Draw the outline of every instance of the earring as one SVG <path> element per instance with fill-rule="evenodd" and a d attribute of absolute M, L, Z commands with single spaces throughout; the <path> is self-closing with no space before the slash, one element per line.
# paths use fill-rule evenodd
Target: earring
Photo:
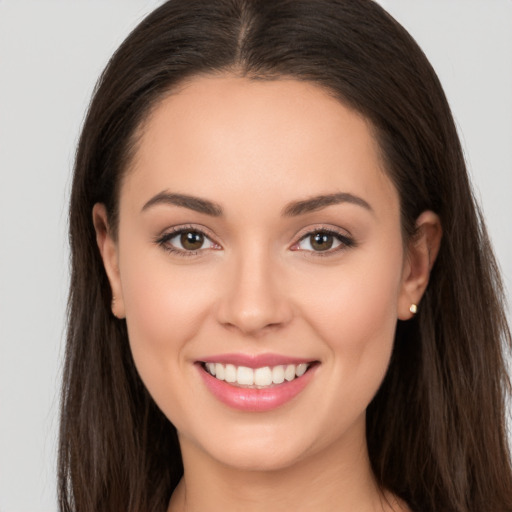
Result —
<path fill-rule="evenodd" d="M 410 305 L 409 311 L 414 315 L 416 314 L 418 310 L 418 306 L 414 303 Z"/>
<path fill-rule="evenodd" d="M 117 319 L 117 316 L 114 311 L 116 298 L 115 297 L 115 296 L 112 297 L 111 306 L 112 313 Z"/>

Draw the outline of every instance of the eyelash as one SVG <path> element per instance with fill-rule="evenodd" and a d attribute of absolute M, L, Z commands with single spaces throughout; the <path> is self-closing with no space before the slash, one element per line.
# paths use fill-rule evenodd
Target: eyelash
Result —
<path fill-rule="evenodd" d="M 302 251 L 309 254 L 306 255 L 313 257 L 326 257 L 331 256 L 345 250 L 356 246 L 355 240 L 349 236 L 331 228 L 319 226 L 308 230 L 305 234 L 301 236 L 297 242 L 292 245 L 292 250 Z M 332 249 L 330 248 L 324 251 L 319 251 L 299 249 L 300 248 L 294 249 L 296 247 L 302 242 L 313 236 L 318 235 L 325 235 L 334 237 L 339 243 L 339 245 Z"/>
<path fill-rule="evenodd" d="M 180 249 L 175 247 L 169 243 L 171 239 L 186 233 L 193 233 L 198 234 L 204 237 L 204 239 L 209 241 L 213 244 L 219 246 L 211 240 L 211 237 L 206 234 L 203 229 L 198 228 L 194 226 L 182 226 L 173 229 L 156 238 L 155 243 L 171 254 L 183 257 L 197 256 L 200 251 L 204 251 L 206 249 L 190 250 Z"/>
<path fill-rule="evenodd" d="M 314 257 L 327 257 L 357 245 L 354 239 L 331 228 L 318 227 L 309 230 L 299 238 L 299 240 L 292 245 L 291 250 L 305 252 Z M 212 241 L 203 229 L 192 226 L 181 226 L 173 229 L 155 238 L 155 243 L 171 254 L 183 257 L 197 256 L 200 252 L 211 248 L 201 248 L 197 250 L 191 250 L 179 249 L 168 243 L 173 239 L 185 233 L 194 233 L 202 236 L 212 244 L 220 247 L 220 245 Z M 310 237 L 318 234 L 330 236 L 334 237 L 340 244 L 333 249 L 330 248 L 324 251 L 306 250 L 298 248 L 299 244 Z"/>

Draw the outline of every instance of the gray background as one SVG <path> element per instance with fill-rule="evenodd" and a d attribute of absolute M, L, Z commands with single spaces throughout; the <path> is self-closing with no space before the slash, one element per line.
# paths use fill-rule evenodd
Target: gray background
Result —
<path fill-rule="evenodd" d="M 57 510 L 55 492 L 55 461 L 58 420 L 59 384 L 65 327 L 65 306 L 68 280 L 67 205 L 73 156 L 79 129 L 96 79 L 112 52 L 143 16 L 160 2 L 156 0 L 0 0 L 0 512 L 37 512 Z M 414 35 L 440 75 L 456 118 L 478 196 L 482 204 L 508 289 L 512 290 L 512 0 L 381 0 L 382 4 Z"/>

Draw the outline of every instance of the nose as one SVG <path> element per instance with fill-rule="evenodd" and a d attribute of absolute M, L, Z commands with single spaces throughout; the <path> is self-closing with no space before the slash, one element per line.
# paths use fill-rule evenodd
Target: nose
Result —
<path fill-rule="evenodd" d="M 238 330 L 242 334 L 258 337 L 268 331 L 280 328 L 288 324 L 293 317 L 293 309 L 290 301 L 287 297 L 287 290 L 278 265 L 270 257 L 261 251 L 254 251 L 230 261 L 227 274 L 224 278 L 223 291 L 217 312 L 219 322 L 227 328 Z"/>

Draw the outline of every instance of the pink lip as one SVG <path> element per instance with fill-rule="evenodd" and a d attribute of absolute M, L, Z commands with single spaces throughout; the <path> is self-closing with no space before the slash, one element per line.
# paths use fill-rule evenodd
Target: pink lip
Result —
<path fill-rule="evenodd" d="M 196 365 L 205 384 L 208 389 L 216 398 L 229 407 L 240 410 L 250 412 L 263 412 L 272 410 L 281 406 L 292 400 L 295 397 L 305 388 L 312 379 L 318 366 L 316 364 L 309 368 L 304 375 L 289 382 L 287 381 L 264 389 L 248 388 L 239 387 L 217 379 L 208 373 L 200 363 Z M 286 360 L 291 364 L 298 364 L 296 363 L 290 363 L 290 359 Z"/>
<path fill-rule="evenodd" d="M 227 353 L 229 354 L 220 354 L 199 359 L 200 362 L 206 362 L 226 364 L 232 364 L 236 366 L 243 366 L 255 369 L 267 366 L 273 367 L 274 366 L 292 364 L 311 363 L 312 359 L 297 358 L 271 353 L 251 355 L 244 354 Z"/>

